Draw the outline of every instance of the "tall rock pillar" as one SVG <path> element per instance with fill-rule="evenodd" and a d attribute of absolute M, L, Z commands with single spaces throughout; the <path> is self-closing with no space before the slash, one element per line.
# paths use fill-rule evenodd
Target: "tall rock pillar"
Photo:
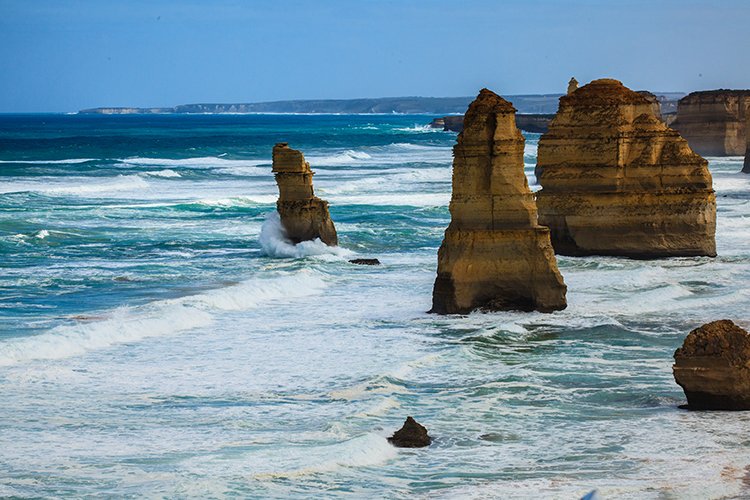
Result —
<path fill-rule="evenodd" d="M 301 152 L 290 148 L 287 143 L 277 143 L 273 149 L 273 170 L 280 194 L 277 203 L 277 209 L 282 223 L 290 240 L 296 244 L 300 242 L 319 238 L 329 246 L 334 246 L 338 243 L 336 230 L 330 216 L 327 202 L 315 196 L 313 190 L 312 179 L 313 173 Z"/>
<path fill-rule="evenodd" d="M 534 197 L 528 187 L 523 164 L 524 140 L 515 123 L 515 110 L 509 102 L 484 88 L 469 107 L 464 119 L 464 127 L 454 147 L 452 194 L 450 205 L 451 220 L 438 253 L 438 269 L 433 291 L 433 306 L 431 312 L 443 314 L 466 313 L 478 308 L 493 310 L 537 310 L 547 312 L 566 308 L 566 287 L 559 272 L 547 228 L 537 224 L 537 213 Z"/>

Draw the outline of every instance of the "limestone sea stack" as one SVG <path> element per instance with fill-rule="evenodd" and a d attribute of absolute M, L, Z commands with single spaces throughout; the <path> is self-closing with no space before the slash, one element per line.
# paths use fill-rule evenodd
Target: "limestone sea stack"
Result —
<path fill-rule="evenodd" d="M 674 354 L 675 361 L 673 372 L 676 381 L 683 389 L 688 401 L 688 408 L 696 410 L 750 410 L 750 334 L 729 320 L 719 320 L 704 325 L 690 332 L 683 344 Z"/>
<path fill-rule="evenodd" d="M 693 150 L 702 155 L 709 156 L 723 156 L 744 155 L 746 148 L 746 123 L 748 106 L 750 106 L 750 90 L 723 90 L 717 90 L 694 92 L 682 98 L 678 103 L 677 117 L 672 125 L 688 142 Z"/>
<path fill-rule="evenodd" d="M 330 216 L 327 202 L 315 196 L 313 190 L 312 179 L 313 173 L 301 152 L 290 148 L 287 143 L 277 143 L 273 149 L 273 170 L 280 194 L 277 204 L 277 210 L 288 237 L 294 244 L 318 238 L 329 246 L 334 246 L 338 243 L 336 230 Z"/>
<path fill-rule="evenodd" d="M 685 140 L 656 117 L 653 102 L 612 79 L 596 80 L 561 98 L 558 113 L 539 142 L 536 175 L 543 189 L 537 193 L 539 223 L 550 228 L 553 246 L 559 255 L 607 255 L 646 259 L 673 256 L 715 256 L 716 201 L 707 161 L 692 151 Z"/>
<path fill-rule="evenodd" d="M 514 122 L 515 108 L 508 102 L 488 89 L 483 89 L 467 109 L 463 128 L 454 147 L 452 194 L 450 205 L 451 220 L 438 254 L 438 269 L 433 291 L 433 306 L 431 312 L 442 314 L 467 313 L 478 308 L 493 310 L 537 310 L 547 312 L 566 308 L 566 287 L 559 272 L 547 228 L 538 225 L 536 205 L 525 176 L 523 159 L 524 139 Z"/>

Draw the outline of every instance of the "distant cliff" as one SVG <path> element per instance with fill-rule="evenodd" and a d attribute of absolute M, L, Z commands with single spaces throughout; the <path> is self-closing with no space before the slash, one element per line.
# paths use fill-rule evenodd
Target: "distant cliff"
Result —
<path fill-rule="evenodd" d="M 295 100 L 251 103 L 221 103 L 187 104 L 170 107 L 140 108 L 132 107 L 103 107 L 80 110 L 80 114 L 164 114 L 168 113 L 183 114 L 248 113 L 308 113 L 361 114 L 374 113 L 425 114 L 438 114 L 465 113 L 472 97 L 394 97 L 389 98 L 338 99 L 322 100 Z M 509 96 L 520 113 L 547 114 L 554 113 L 557 109 L 559 94 Z"/>

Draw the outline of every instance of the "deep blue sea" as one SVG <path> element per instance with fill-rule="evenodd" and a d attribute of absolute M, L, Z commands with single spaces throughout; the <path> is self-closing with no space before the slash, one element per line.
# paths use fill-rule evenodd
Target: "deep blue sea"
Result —
<path fill-rule="evenodd" d="M 569 308 L 557 313 L 481 313 L 451 317 L 429 315 L 438 248 L 449 219 L 452 133 L 428 129 L 429 115 L 233 115 L 167 116 L 0 115 L 0 497 L 200 497 L 577 498 L 595 488 L 605 498 L 732 498 L 747 495 L 750 482 L 750 416 L 746 413 L 694 413 L 679 409 L 685 398 L 671 375 L 672 354 L 692 327 L 724 317 L 750 327 L 750 176 L 740 174 L 742 158 L 709 158 L 718 200 L 718 258 L 679 258 L 645 261 L 600 257 L 558 259 L 568 288 Z M 270 162 L 273 144 L 283 141 L 304 152 L 314 171 L 315 194 L 327 200 L 341 240 L 338 250 L 315 244 L 294 247 L 277 238 L 274 215 L 277 193 Z M 395 449 L 385 440 L 409 414 L 425 425 L 436 441 L 426 450 Z M 538 135 L 527 134 L 526 169 L 532 189 Z M 356 266 L 347 262 L 354 257 L 378 257 L 382 266 Z"/>

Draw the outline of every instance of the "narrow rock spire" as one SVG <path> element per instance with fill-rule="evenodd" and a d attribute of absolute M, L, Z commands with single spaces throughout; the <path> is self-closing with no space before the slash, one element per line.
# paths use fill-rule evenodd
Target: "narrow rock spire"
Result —
<path fill-rule="evenodd" d="M 478 308 L 494 310 L 537 310 L 547 312 L 566 308 L 566 287 L 558 270 L 549 235 L 549 229 L 537 224 L 537 209 L 524 172 L 524 138 L 515 125 L 515 110 L 510 103 L 491 91 L 484 88 L 469 107 L 465 116 L 463 129 L 454 148 L 452 195 L 450 204 L 451 220 L 438 254 L 438 269 L 433 291 L 433 306 L 431 312 L 443 314 L 465 313 Z"/>
<path fill-rule="evenodd" d="M 273 170 L 280 194 L 277 204 L 277 208 L 283 225 L 289 239 L 295 244 L 318 238 L 329 246 L 334 246 L 338 243 L 336 230 L 330 216 L 327 202 L 315 196 L 313 190 L 312 179 L 313 173 L 301 152 L 290 148 L 287 143 L 277 143 L 273 149 Z"/>

